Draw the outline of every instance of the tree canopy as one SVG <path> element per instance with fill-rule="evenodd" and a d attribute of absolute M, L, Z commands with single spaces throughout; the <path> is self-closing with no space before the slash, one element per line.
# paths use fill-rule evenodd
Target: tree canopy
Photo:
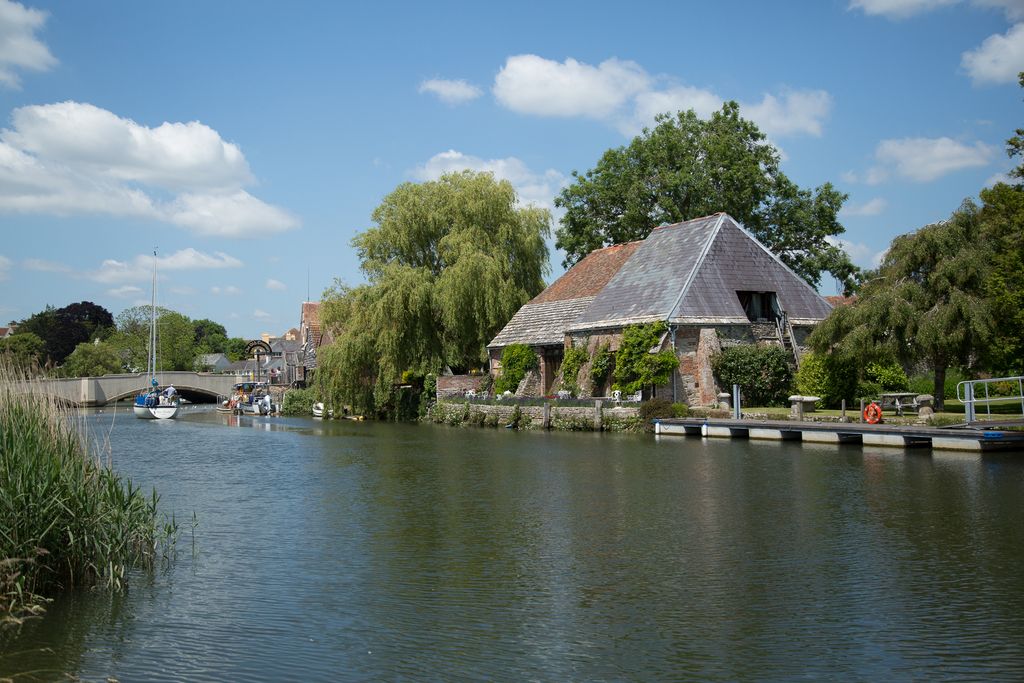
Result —
<path fill-rule="evenodd" d="M 0 339 L 0 359 L 9 363 L 20 372 L 33 375 L 38 371 L 45 361 L 46 349 L 44 341 L 38 336 L 31 332 L 25 332 Z"/>
<path fill-rule="evenodd" d="M 157 370 L 193 370 L 197 354 L 195 342 L 195 329 L 190 319 L 182 314 L 157 306 Z M 117 331 L 110 342 L 121 352 L 126 368 L 135 371 L 144 371 L 147 365 L 152 308 L 148 304 L 125 309 L 116 317 Z"/>
<path fill-rule="evenodd" d="M 101 341 L 99 342 L 84 342 L 78 345 L 73 352 L 69 355 L 61 369 L 61 374 L 68 377 L 94 377 L 123 372 L 123 361 L 117 349 L 111 343 Z"/>
<path fill-rule="evenodd" d="M 81 343 L 106 338 L 115 326 L 111 313 L 101 306 L 88 301 L 83 301 L 58 308 L 48 306 L 43 310 L 20 322 L 15 334 L 33 333 L 44 342 L 46 355 L 53 364 L 58 365 Z"/>
<path fill-rule="evenodd" d="M 741 118 L 736 102 L 729 102 L 705 121 L 691 111 L 658 115 L 654 129 L 646 129 L 626 146 L 606 151 L 595 167 L 582 175 L 574 171 L 574 182 L 563 190 L 554 203 L 567 210 L 558 229 L 556 246 L 565 250 L 567 268 L 596 248 L 645 238 L 656 225 L 683 221 L 724 211 L 733 216 L 806 281 L 817 287 L 826 270 L 852 290 L 858 270 L 843 250 L 828 240 L 845 232 L 836 215 L 847 197 L 827 182 L 813 190 L 799 188 L 779 169 L 780 155 L 754 123 Z"/>
<path fill-rule="evenodd" d="M 448 174 L 435 181 L 402 184 L 387 196 L 371 215 L 375 225 L 352 239 L 368 284 L 352 287 L 339 283 L 325 293 L 320 320 L 335 336 L 334 348 L 318 355 L 318 373 L 325 396 L 339 392 L 365 400 L 368 382 L 373 386 L 377 404 L 384 404 L 405 370 L 423 374 L 440 371 L 445 365 L 460 371 L 485 363 L 487 343 L 524 303 L 543 289 L 548 255 L 545 239 L 549 234 L 550 213 L 543 209 L 518 206 L 516 194 L 510 182 L 495 180 L 491 174 L 467 172 Z"/>

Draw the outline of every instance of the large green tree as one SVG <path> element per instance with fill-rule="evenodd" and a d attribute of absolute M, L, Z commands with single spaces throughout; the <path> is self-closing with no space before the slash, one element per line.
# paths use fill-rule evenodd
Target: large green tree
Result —
<path fill-rule="evenodd" d="M 405 371 L 427 374 L 448 366 L 458 371 L 481 365 L 486 359 L 485 345 L 524 303 L 543 289 L 548 256 L 545 240 L 549 233 L 550 215 L 547 210 L 519 206 L 511 183 L 495 180 L 491 174 L 466 172 L 445 175 L 435 181 L 402 184 L 386 197 L 371 216 L 376 225 L 352 239 L 368 283 L 353 288 L 339 284 L 326 293 L 320 320 L 336 335 L 335 349 L 318 355 L 318 374 L 353 395 L 372 377 L 377 406 L 386 402 Z M 326 395 L 332 392 L 331 386 L 321 386 Z"/>
<path fill-rule="evenodd" d="M 955 366 L 968 366 L 978 358 L 992 334 L 993 322 L 990 305 L 985 293 L 985 280 L 991 253 L 982 236 L 981 212 L 972 202 L 966 202 L 948 220 L 927 226 L 893 240 L 880 268 L 867 276 L 854 304 L 838 307 L 814 331 L 808 341 L 816 352 L 858 357 L 864 365 L 873 360 L 895 357 L 907 365 L 925 363 L 935 372 L 934 391 L 937 408 L 942 409 L 946 369 Z"/>
<path fill-rule="evenodd" d="M 157 370 L 194 370 L 197 353 L 195 341 L 195 329 L 190 319 L 182 314 L 157 306 Z M 126 367 L 136 371 L 144 371 L 147 367 L 152 309 L 148 304 L 125 309 L 116 317 L 117 331 L 110 340 L 122 355 Z"/>
<path fill-rule="evenodd" d="M 228 346 L 228 340 L 226 328 L 220 324 L 208 319 L 194 320 L 193 323 L 196 348 L 198 354 L 226 353 Z"/>
<path fill-rule="evenodd" d="M 813 190 L 799 188 L 780 171 L 780 155 L 754 123 L 741 118 L 736 102 L 729 102 L 705 121 L 691 111 L 659 115 L 653 129 L 646 129 L 626 146 L 606 151 L 595 167 L 584 174 L 573 173 L 574 182 L 556 198 L 556 205 L 565 209 L 555 244 L 566 251 L 565 267 L 573 264 L 593 250 L 608 245 L 643 239 L 660 223 L 673 223 L 725 211 L 734 217 L 803 278 L 816 287 L 827 270 L 849 289 L 854 287 L 858 271 L 844 251 L 829 240 L 845 231 L 836 217 L 846 197 L 828 182 Z"/>
<path fill-rule="evenodd" d="M 111 313 L 101 306 L 88 301 L 81 301 L 58 309 L 50 306 L 20 322 L 16 333 L 33 333 L 43 340 L 49 360 L 54 364 L 60 365 L 79 343 L 105 338 L 113 331 L 114 321 Z"/>
<path fill-rule="evenodd" d="M 982 242 L 989 252 L 985 281 L 985 293 L 993 314 L 994 334 L 984 353 L 984 359 L 993 375 L 1004 376 L 1024 374 L 1024 187 L 999 184 L 980 193 L 983 204 L 981 210 Z"/>

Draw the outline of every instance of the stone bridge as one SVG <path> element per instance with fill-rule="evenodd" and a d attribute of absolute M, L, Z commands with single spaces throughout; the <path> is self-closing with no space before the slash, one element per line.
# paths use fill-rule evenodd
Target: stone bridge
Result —
<path fill-rule="evenodd" d="M 102 406 L 135 395 L 148 386 L 149 378 L 146 373 L 135 373 L 76 378 L 38 380 L 43 393 L 82 407 Z M 229 396 L 235 383 L 246 380 L 230 375 L 176 371 L 167 371 L 158 374 L 162 387 L 172 384 L 183 397 L 194 402 L 214 402 L 220 396 Z"/>

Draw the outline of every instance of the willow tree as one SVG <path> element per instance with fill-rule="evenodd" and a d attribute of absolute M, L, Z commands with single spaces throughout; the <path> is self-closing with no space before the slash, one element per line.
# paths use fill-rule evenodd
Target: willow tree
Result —
<path fill-rule="evenodd" d="M 895 357 L 907 365 L 924 363 L 934 371 L 934 392 L 937 408 L 942 409 L 946 371 L 949 367 L 969 365 L 978 358 L 992 332 L 993 321 L 985 291 L 986 274 L 991 253 L 984 241 L 979 209 L 972 203 L 966 202 L 948 220 L 927 226 L 894 239 L 878 271 L 868 274 L 854 304 L 837 308 L 814 331 L 808 341 L 815 352 L 834 353 L 860 358 L 863 365 L 880 358 Z"/>
<path fill-rule="evenodd" d="M 466 172 L 445 175 L 435 181 L 402 184 L 387 196 L 371 215 L 375 225 L 352 239 L 368 283 L 354 288 L 339 284 L 326 293 L 321 315 L 322 322 L 335 336 L 334 348 L 318 357 L 318 374 L 341 383 L 333 387 L 355 397 L 365 390 L 367 378 L 372 377 L 376 402 L 382 404 L 406 371 L 425 374 L 448 367 L 460 372 L 486 363 L 486 345 L 524 303 L 543 289 L 548 260 L 547 238 L 551 220 L 548 210 L 520 206 L 511 183 L 495 180 L 491 174 Z"/>

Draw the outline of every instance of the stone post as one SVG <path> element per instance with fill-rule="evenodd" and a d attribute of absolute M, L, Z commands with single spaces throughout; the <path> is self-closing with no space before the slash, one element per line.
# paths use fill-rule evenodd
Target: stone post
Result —
<path fill-rule="evenodd" d="M 551 407 L 550 402 L 545 402 L 543 405 L 543 412 L 542 427 L 546 430 L 550 429 L 551 421 Z"/>
<path fill-rule="evenodd" d="M 601 431 L 602 427 L 602 400 L 595 400 L 594 414 L 593 425 L 594 431 Z"/>

